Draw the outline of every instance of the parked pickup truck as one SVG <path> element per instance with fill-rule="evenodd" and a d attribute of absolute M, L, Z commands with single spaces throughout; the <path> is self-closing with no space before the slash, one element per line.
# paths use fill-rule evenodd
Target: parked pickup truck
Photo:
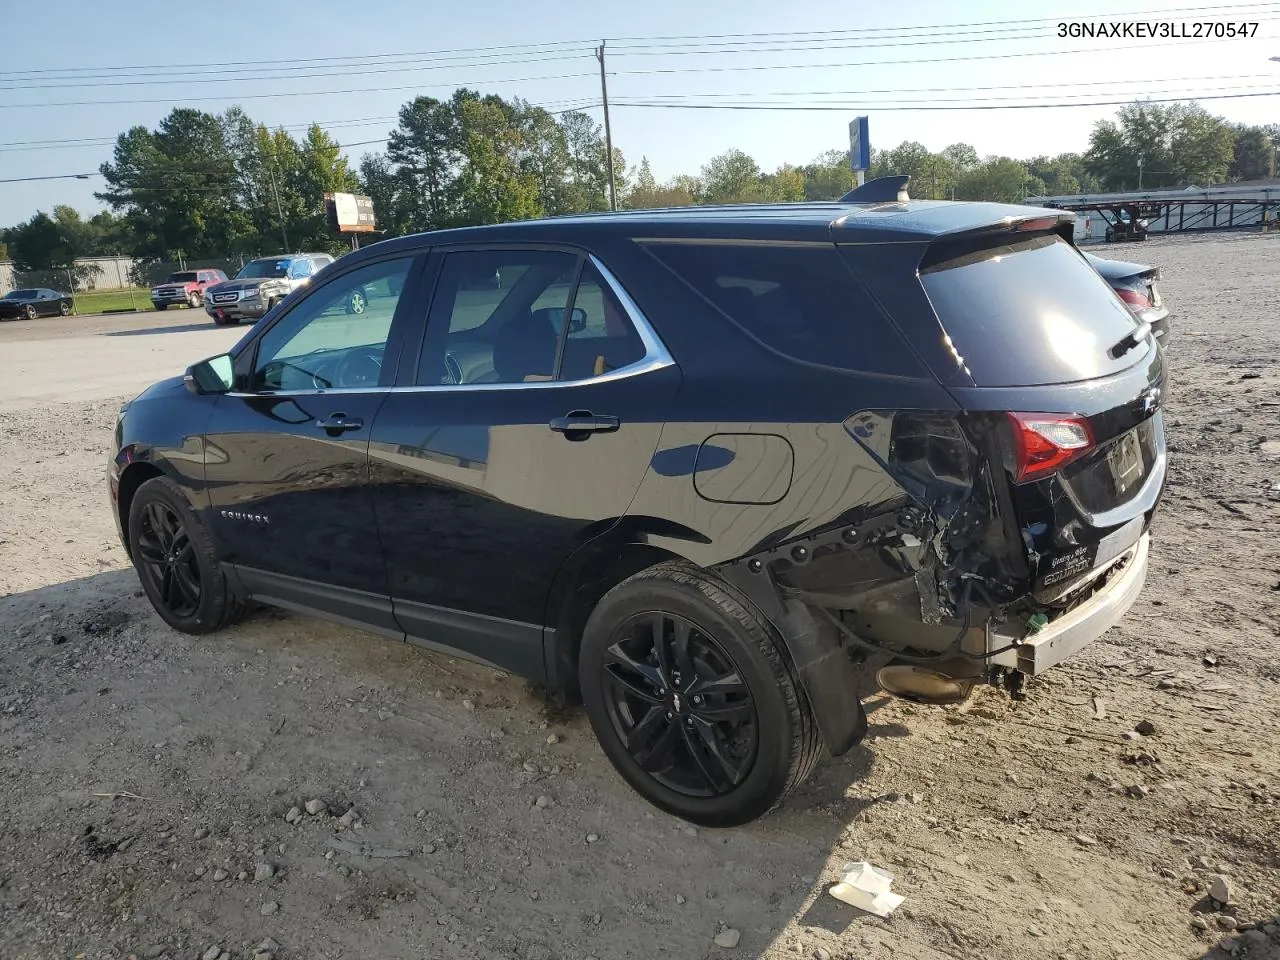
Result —
<path fill-rule="evenodd" d="M 153 287 L 150 292 L 150 297 L 156 310 L 163 310 L 172 305 L 188 306 L 192 308 L 203 306 L 205 290 L 209 287 L 227 281 L 227 275 L 220 269 L 199 269 L 172 273 L 166 282 Z"/>
<path fill-rule="evenodd" d="M 205 297 L 205 309 L 217 325 L 235 324 L 244 319 L 258 320 L 295 289 L 308 283 L 313 276 L 335 259 L 331 256 L 319 253 L 298 253 L 259 258 L 245 264 L 236 277 L 208 290 Z"/>

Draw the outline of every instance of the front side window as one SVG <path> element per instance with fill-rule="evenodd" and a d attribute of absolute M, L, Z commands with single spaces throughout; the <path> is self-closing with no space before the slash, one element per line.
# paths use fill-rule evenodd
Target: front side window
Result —
<path fill-rule="evenodd" d="M 258 343 L 254 380 L 256 391 L 289 391 L 369 387 L 383 384 L 383 356 L 412 258 L 402 258 L 370 264 L 321 286 L 299 300 L 280 321 L 267 330 Z"/>
<path fill-rule="evenodd" d="M 445 256 L 431 309 L 416 382 L 423 384 L 519 383 L 586 380 L 639 361 L 646 355 L 644 345 L 612 290 L 591 261 L 563 251 L 460 251 Z"/>

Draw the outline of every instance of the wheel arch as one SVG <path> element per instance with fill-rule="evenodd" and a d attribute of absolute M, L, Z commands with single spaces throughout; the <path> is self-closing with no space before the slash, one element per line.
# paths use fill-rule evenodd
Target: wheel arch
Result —
<path fill-rule="evenodd" d="M 123 470 L 119 477 L 116 504 L 122 540 L 128 555 L 132 558 L 132 546 L 129 535 L 129 516 L 132 502 L 137 491 L 145 482 L 156 477 L 166 475 L 162 469 L 151 461 L 139 460 L 131 463 Z"/>
<path fill-rule="evenodd" d="M 628 536 L 618 536 L 607 533 L 578 547 L 566 560 L 554 579 L 548 601 L 544 647 L 544 659 L 549 688 L 571 702 L 582 702 L 578 679 L 578 658 L 583 629 L 590 614 L 602 597 L 615 586 L 640 571 L 667 561 L 688 559 L 674 552 Z"/>

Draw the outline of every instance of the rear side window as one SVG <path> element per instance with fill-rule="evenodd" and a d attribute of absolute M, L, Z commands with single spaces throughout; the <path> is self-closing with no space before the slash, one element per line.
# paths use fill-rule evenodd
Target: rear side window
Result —
<path fill-rule="evenodd" d="M 1147 349 L 1132 349 L 1113 360 L 1109 349 L 1134 329 L 1135 321 L 1118 297 L 1076 250 L 1057 235 L 1041 236 L 1012 243 L 978 248 L 936 246 L 921 265 L 921 281 L 946 334 L 978 386 L 1017 386 L 1075 382 L 1101 377 L 1127 368 L 1145 357 Z"/>
<path fill-rule="evenodd" d="M 920 364 L 844 263 L 834 245 L 729 243 L 720 242 L 676 243 L 653 241 L 644 244 L 647 250 L 742 329 L 767 346 L 797 360 L 860 372 L 917 377 L 926 375 Z"/>

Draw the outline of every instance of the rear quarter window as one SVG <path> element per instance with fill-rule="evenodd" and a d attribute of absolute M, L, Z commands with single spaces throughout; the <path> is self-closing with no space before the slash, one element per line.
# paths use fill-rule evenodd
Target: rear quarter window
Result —
<path fill-rule="evenodd" d="M 920 266 L 920 280 L 942 327 L 978 386 L 1028 386 L 1076 382 L 1114 374 L 1143 359 L 1148 350 L 1141 346 L 1112 359 L 1109 349 L 1134 329 L 1135 322 L 1127 308 L 1078 251 L 1057 235 L 1041 235 L 1003 244 L 935 245 Z"/>
<path fill-rule="evenodd" d="M 644 241 L 644 248 L 746 333 L 767 346 L 795 360 L 848 370 L 893 376 L 926 377 L 926 371 L 874 301 L 853 276 L 833 244 L 682 242 Z"/>

